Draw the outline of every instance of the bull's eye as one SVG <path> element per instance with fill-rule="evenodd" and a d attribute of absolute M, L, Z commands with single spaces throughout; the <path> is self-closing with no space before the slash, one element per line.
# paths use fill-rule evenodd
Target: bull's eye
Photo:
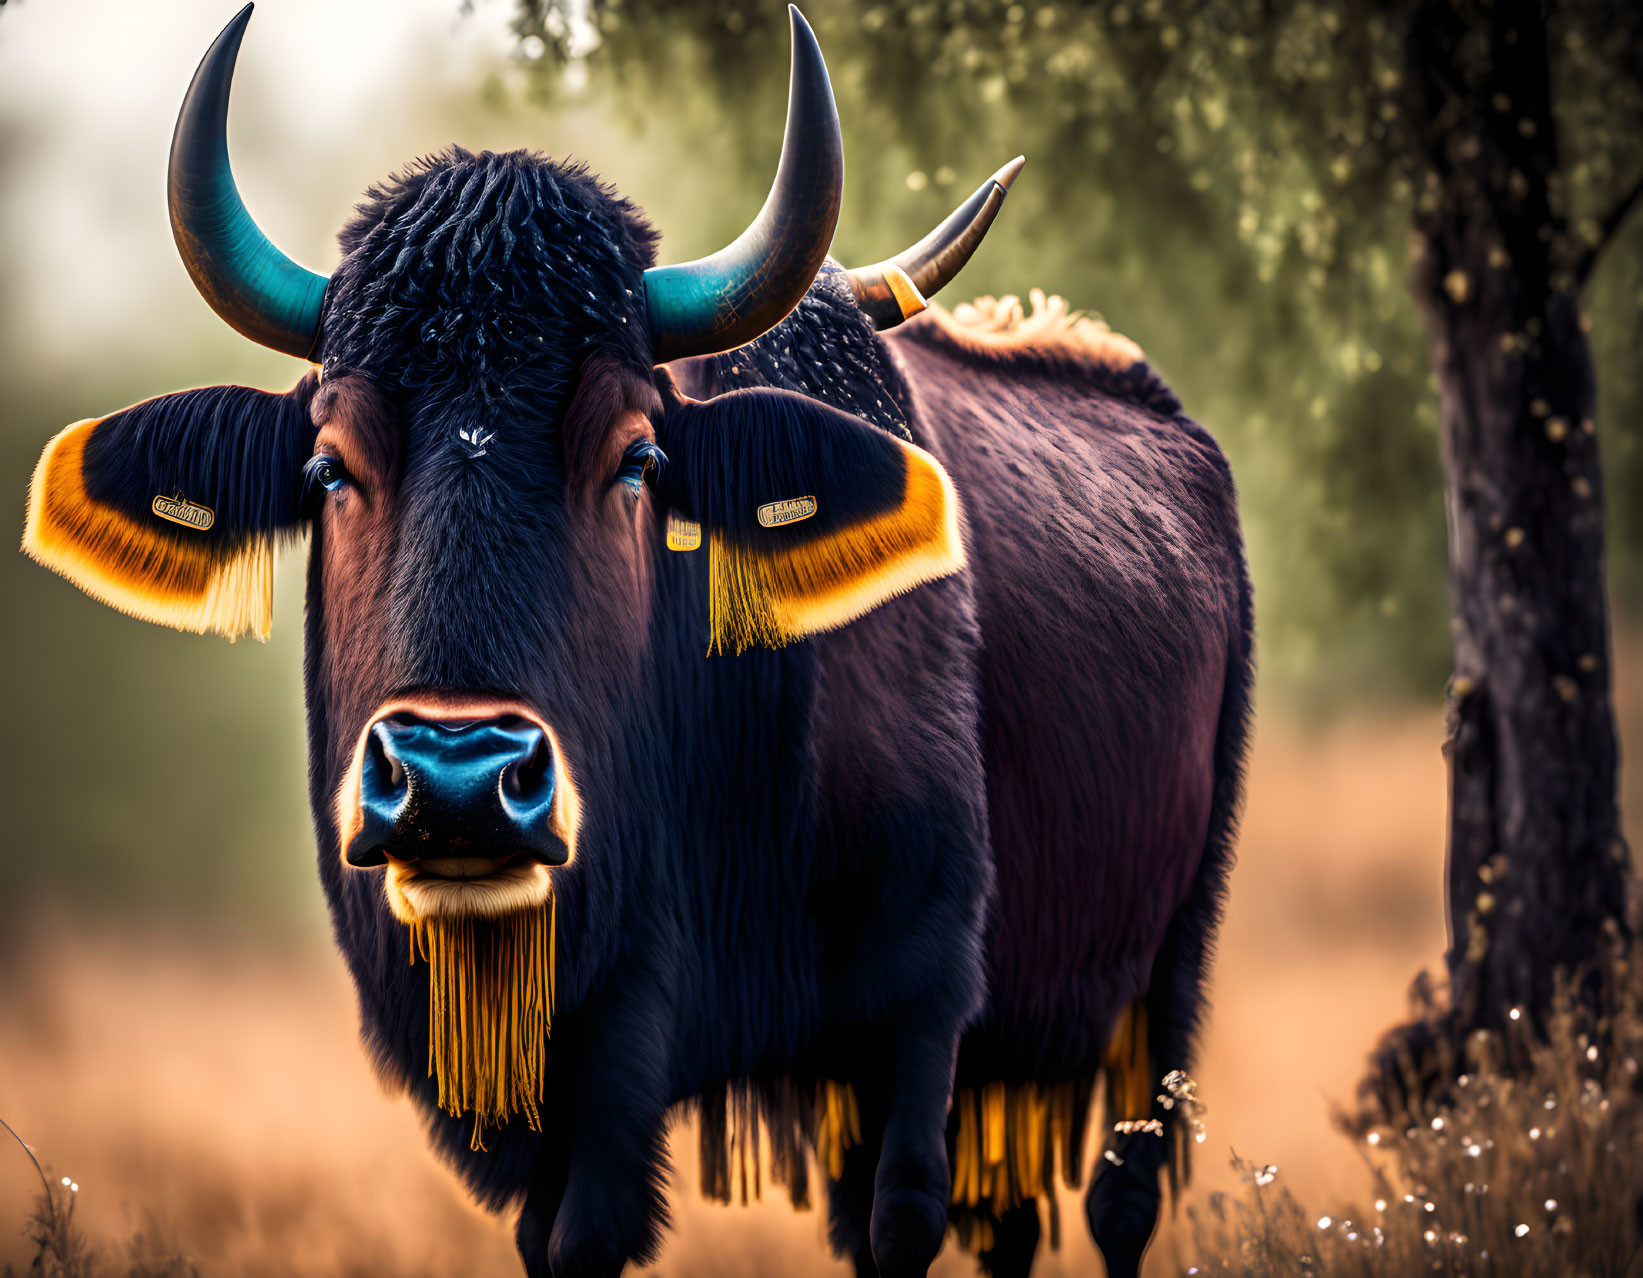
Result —
<path fill-rule="evenodd" d="M 303 506 L 310 515 L 316 511 L 325 494 L 339 492 L 351 484 L 351 477 L 338 458 L 325 454 L 317 454 L 306 463 L 303 472 Z"/>
<path fill-rule="evenodd" d="M 627 448 L 615 479 L 627 485 L 636 495 L 647 482 L 654 487 L 667 460 L 661 449 L 650 439 L 636 441 Z"/>

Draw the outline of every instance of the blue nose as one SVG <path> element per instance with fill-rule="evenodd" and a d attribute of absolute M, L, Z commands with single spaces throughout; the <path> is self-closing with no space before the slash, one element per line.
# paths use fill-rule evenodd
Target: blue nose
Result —
<path fill-rule="evenodd" d="M 384 864 L 389 856 L 405 862 L 428 858 L 492 858 L 502 861 L 522 854 L 548 865 L 564 865 L 570 853 L 553 822 L 556 782 L 553 747 L 541 727 L 515 715 L 483 720 L 429 720 L 401 713 L 378 721 L 368 731 L 360 781 L 360 826 L 346 849 L 346 862 L 359 868 Z"/>

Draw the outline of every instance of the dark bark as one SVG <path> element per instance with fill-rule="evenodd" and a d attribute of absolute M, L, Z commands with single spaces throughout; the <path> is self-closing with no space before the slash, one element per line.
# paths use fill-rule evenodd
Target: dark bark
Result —
<path fill-rule="evenodd" d="M 1412 1058 L 1424 1073 L 1464 1058 L 1460 1046 L 1474 1029 L 1502 1030 L 1514 1006 L 1536 1021 L 1550 1004 L 1557 970 L 1575 971 L 1597 958 L 1607 920 L 1624 927 L 1629 869 L 1616 803 L 1617 740 L 1611 702 L 1610 648 L 1593 368 L 1577 294 L 1581 267 L 1559 198 L 1562 183 L 1552 116 L 1544 12 L 1533 0 L 1428 0 L 1415 14 L 1409 39 L 1411 98 L 1424 147 L 1418 158 L 1415 293 L 1427 321 L 1439 391 L 1449 536 L 1454 669 L 1449 705 L 1450 819 L 1447 878 L 1450 994 L 1447 1011 L 1389 1035 L 1378 1060 L 1380 1096 L 1397 1095 Z"/>

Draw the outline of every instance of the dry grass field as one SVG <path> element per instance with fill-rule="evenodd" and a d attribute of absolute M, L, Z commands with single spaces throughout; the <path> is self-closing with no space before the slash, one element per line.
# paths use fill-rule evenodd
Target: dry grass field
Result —
<path fill-rule="evenodd" d="M 321 937 L 282 953 L 237 941 L 229 919 L 208 943 L 137 928 L 97 930 L 60 914 L 7 941 L 0 998 L 0 1114 L 19 1128 L 54 1174 L 74 1177 L 76 1221 L 102 1249 L 103 1273 L 165 1274 L 154 1258 L 185 1256 L 205 1275 L 505 1275 L 517 1272 L 509 1227 L 469 1206 L 454 1178 L 429 1155 L 409 1104 L 382 1093 L 356 1042 L 351 992 L 339 960 Z M 1214 1016 L 1197 1077 L 1208 1112 L 1194 1195 L 1239 1187 L 1231 1156 L 1278 1168 L 1272 1192 L 1292 1188 L 1313 1212 L 1374 1193 L 1363 1162 L 1331 1125 L 1331 1104 L 1350 1101 L 1367 1048 L 1403 1011 L 1409 978 L 1442 955 L 1441 872 L 1445 788 L 1436 709 L 1352 715 L 1327 727 L 1307 727 L 1270 705 L 1258 725 L 1240 856 L 1216 974 Z M 703 1205 L 693 1192 L 692 1134 L 678 1133 L 677 1226 L 655 1271 L 670 1277 L 845 1273 L 825 1255 L 819 1214 L 793 1212 L 775 1197 L 748 1208 Z M 25 1270 L 34 1251 L 22 1232 L 37 1182 L 21 1150 L 0 1148 L 0 1258 Z M 1042 1263 L 1045 1275 L 1099 1274 L 1100 1266 L 1081 1228 L 1068 1228 L 1062 1250 Z M 1162 1233 L 1149 1258 L 1154 1275 L 1186 1263 L 1184 1216 Z M 946 1277 L 973 1272 L 973 1260 L 948 1248 L 935 1270 Z M 1628 680 L 1622 687 L 1622 724 L 1639 725 L 1643 704 Z M 1070 1197 L 1063 1220 L 1081 1221 Z"/>

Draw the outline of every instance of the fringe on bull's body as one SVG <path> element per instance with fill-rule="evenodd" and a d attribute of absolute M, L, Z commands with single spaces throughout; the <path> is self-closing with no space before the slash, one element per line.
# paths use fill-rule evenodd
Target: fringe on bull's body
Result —
<path fill-rule="evenodd" d="M 556 907 L 551 897 L 547 907 L 491 918 L 465 916 L 421 918 L 410 926 L 410 963 L 426 962 L 429 973 L 428 1074 L 437 1080 L 438 1106 L 453 1117 L 473 1115 L 470 1149 L 483 1151 L 485 1126 L 498 1127 L 519 1116 L 532 1131 L 541 1131 L 539 1105 L 544 1092 L 555 987 Z"/>
<path fill-rule="evenodd" d="M 698 1102 L 700 1191 L 707 1200 L 728 1204 L 738 1198 L 743 1205 L 761 1198 L 765 1181 L 784 1189 L 795 1209 L 810 1207 L 810 1164 L 813 1158 L 822 1176 L 836 1179 L 842 1172 L 844 1152 L 862 1140 L 860 1113 L 853 1087 L 828 1079 L 812 1086 L 784 1077 L 761 1083 L 739 1082 Z"/>
<path fill-rule="evenodd" d="M 1123 1013 L 1110 1039 L 1100 1073 L 1052 1082 L 992 1082 L 956 1088 L 948 1123 L 949 1160 L 952 1171 L 950 1220 L 961 1248 L 974 1252 L 991 1247 L 993 1221 L 1022 1203 L 1042 1201 L 1049 1216 L 1051 1247 L 1060 1246 L 1056 1188 L 1082 1189 L 1091 1107 L 1100 1085 L 1106 1126 L 1146 1123 L 1160 1081 L 1152 1078 L 1145 1001 L 1137 1001 Z M 825 1180 L 835 1180 L 842 1174 L 844 1151 L 862 1140 L 860 1114 L 853 1088 L 830 1080 L 811 1088 L 784 1078 L 765 1084 L 738 1083 L 699 1103 L 700 1192 L 708 1201 L 748 1203 L 761 1197 L 765 1182 L 784 1188 L 796 1209 L 810 1206 L 810 1161 Z"/>

